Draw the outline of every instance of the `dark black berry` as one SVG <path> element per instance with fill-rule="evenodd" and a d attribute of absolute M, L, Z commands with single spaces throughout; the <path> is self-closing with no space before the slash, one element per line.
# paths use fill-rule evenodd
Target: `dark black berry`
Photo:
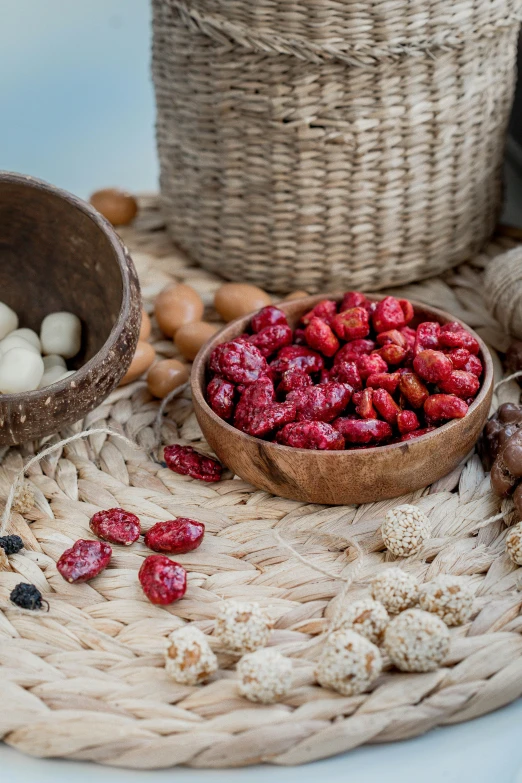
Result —
<path fill-rule="evenodd" d="M 10 595 L 10 599 L 13 603 L 22 608 L 34 610 L 35 609 L 42 609 L 44 601 L 40 592 L 35 585 L 25 583 L 19 583 L 12 591 Z"/>
<path fill-rule="evenodd" d="M 4 550 L 6 555 L 10 555 L 14 554 L 18 552 L 24 547 L 24 543 L 21 537 L 17 535 L 9 535 L 0 537 L 0 547 Z"/>

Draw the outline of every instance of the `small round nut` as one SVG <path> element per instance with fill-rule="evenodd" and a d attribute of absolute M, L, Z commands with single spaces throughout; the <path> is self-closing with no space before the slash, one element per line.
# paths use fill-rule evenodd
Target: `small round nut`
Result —
<path fill-rule="evenodd" d="M 368 689 L 379 675 L 382 669 L 382 659 L 378 648 L 364 637 L 351 630 L 338 630 L 329 635 L 323 649 L 315 673 L 316 679 L 322 687 L 332 689 L 346 696 L 356 695 Z"/>
<path fill-rule="evenodd" d="M 34 505 L 35 501 L 34 493 L 30 483 L 26 481 L 22 481 L 17 485 L 13 499 L 12 510 L 21 514 L 27 514 Z"/>
<path fill-rule="evenodd" d="M 174 631 L 169 638 L 170 644 L 165 657 L 165 666 L 167 674 L 177 683 L 189 685 L 195 685 L 209 678 L 218 668 L 217 660 L 204 633 L 194 625 L 187 625 Z"/>
<path fill-rule="evenodd" d="M 229 650 L 237 652 L 252 652 L 267 644 L 272 627 L 272 623 L 261 609 L 258 604 L 245 602 L 227 601 L 216 619 L 214 634 L 222 646 Z"/>
<path fill-rule="evenodd" d="M 513 526 L 509 531 L 505 541 L 506 550 L 510 558 L 515 564 L 522 565 L 522 522 L 521 522 Z"/>
<path fill-rule="evenodd" d="M 425 541 L 429 539 L 431 534 L 431 526 L 428 518 L 418 507 L 407 504 L 395 507 L 387 512 L 381 528 L 382 538 L 387 549 L 393 554 L 399 557 L 408 557 L 420 551 Z"/>
<path fill-rule="evenodd" d="M 354 602 L 346 608 L 341 617 L 339 623 L 339 628 L 345 630 L 352 630 L 364 637 L 374 644 L 381 644 L 385 629 L 389 621 L 388 613 L 382 603 L 371 599 L 365 599 Z"/>
<path fill-rule="evenodd" d="M 412 607 L 418 602 L 418 583 L 415 577 L 399 568 L 393 567 L 384 570 L 373 579 L 371 583 L 371 593 L 373 598 L 382 604 L 389 613 L 396 614 Z"/>
<path fill-rule="evenodd" d="M 274 703 L 286 695 L 290 690 L 292 686 L 293 673 L 292 662 L 277 651 L 269 648 L 265 648 L 243 656 L 237 665 L 237 671 L 239 678 L 239 693 L 250 701 L 267 704 Z"/>
<path fill-rule="evenodd" d="M 385 632 L 384 647 L 393 664 L 402 671 L 415 672 L 425 672 L 434 670 L 438 668 L 448 653 L 450 640 L 448 628 L 438 616 L 418 609 L 410 609 L 403 612 L 390 622 Z"/>
<path fill-rule="evenodd" d="M 419 605 L 422 610 L 436 614 L 449 626 L 458 626 L 468 621 L 472 612 L 474 595 L 463 577 L 441 574 L 420 588 Z"/>

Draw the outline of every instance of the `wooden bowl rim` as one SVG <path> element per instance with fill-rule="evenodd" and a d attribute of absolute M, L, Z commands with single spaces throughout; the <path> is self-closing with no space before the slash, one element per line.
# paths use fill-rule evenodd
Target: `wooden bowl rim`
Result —
<path fill-rule="evenodd" d="M 409 299 L 415 310 L 421 309 L 440 318 L 456 322 L 460 324 L 477 339 L 484 368 L 482 384 L 479 393 L 470 406 L 465 417 L 451 420 L 432 431 L 409 441 L 370 447 L 366 450 L 358 449 L 328 450 L 313 450 L 294 447 L 263 440 L 243 432 L 219 417 L 207 403 L 203 389 L 203 385 L 209 356 L 212 350 L 223 341 L 222 334 L 228 330 L 232 332 L 236 329 L 239 335 L 255 313 L 240 317 L 228 323 L 202 347 L 194 361 L 191 373 L 191 387 L 193 399 L 217 425 L 234 435 L 275 450 L 283 454 L 294 453 L 304 455 L 312 453 L 320 458 L 328 458 L 328 455 L 337 454 L 347 457 L 349 455 L 360 457 L 361 453 L 370 455 L 376 452 L 380 454 L 403 449 L 406 443 L 411 448 L 415 448 L 418 443 L 423 443 L 440 438 L 463 425 L 466 419 L 489 395 L 492 387 L 494 375 L 492 358 L 484 342 L 478 334 L 463 321 L 452 314 L 413 299 Z M 307 310 L 324 299 L 342 300 L 343 293 L 336 292 L 327 294 L 320 294 L 293 300 L 276 303 L 277 307 L 286 312 L 286 307 L 306 304 Z M 379 301 L 385 297 L 372 293 L 364 295 L 371 301 Z"/>
<path fill-rule="evenodd" d="M 31 176 L 8 171 L 0 171 L 0 187 L 5 183 L 12 183 L 50 194 L 59 198 L 70 206 L 84 213 L 105 236 L 113 250 L 119 267 L 122 285 L 122 301 L 118 316 L 105 342 L 94 356 L 71 375 L 44 388 L 20 393 L 0 394 L 0 399 L 10 402 L 24 400 L 36 401 L 40 400 L 45 401 L 50 395 L 69 388 L 72 382 L 88 379 L 91 370 L 106 359 L 116 344 L 126 322 L 130 315 L 131 305 L 131 292 L 129 268 L 131 261 L 124 245 L 112 226 L 97 210 L 84 200 L 65 190 L 57 187 L 43 180 Z"/>

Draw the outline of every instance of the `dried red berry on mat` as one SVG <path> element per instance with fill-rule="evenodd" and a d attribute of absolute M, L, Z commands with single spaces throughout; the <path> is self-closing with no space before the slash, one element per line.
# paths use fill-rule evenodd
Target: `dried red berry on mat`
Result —
<path fill-rule="evenodd" d="M 399 301 L 395 297 L 389 296 L 378 302 L 372 317 L 372 321 L 374 329 L 378 333 L 392 329 L 400 329 L 406 325 L 406 321 L 405 314 Z"/>
<path fill-rule="evenodd" d="M 377 443 L 392 436 L 392 427 L 386 422 L 375 419 L 368 419 L 364 420 L 345 417 L 334 420 L 333 425 L 344 437 L 349 443 L 360 444 Z"/>
<path fill-rule="evenodd" d="M 273 372 L 281 374 L 290 369 L 299 369 L 310 374 L 319 373 L 324 367 L 324 359 L 316 352 L 307 347 L 303 346 L 292 345 L 282 348 L 279 352 L 276 359 L 271 362 L 270 367 Z"/>
<path fill-rule="evenodd" d="M 159 522 L 147 531 L 144 538 L 145 545 L 154 551 L 173 554 L 183 554 L 197 549 L 203 541 L 205 530 L 204 524 L 195 520 L 183 517 L 180 517 L 174 520 Z"/>
<path fill-rule="evenodd" d="M 452 361 L 443 352 L 430 349 L 426 349 L 417 354 L 413 362 L 413 367 L 416 373 L 424 380 L 430 383 L 438 383 L 448 379 L 453 369 Z"/>
<path fill-rule="evenodd" d="M 335 301 L 331 300 L 322 300 L 310 311 L 302 317 L 301 322 L 306 326 L 310 323 L 313 318 L 316 317 L 322 320 L 330 326 L 332 320 L 337 313 L 337 305 Z"/>
<path fill-rule="evenodd" d="M 175 444 L 164 448 L 164 458 L 168 468 L 177 473 L 208 482 L 220 481 L 223 468 L 218 461 L 202 454 L 189 446 L 183 446 Z"/>
<path fill-rule="evenodd" d="M 230 419 L 233 413 L 234 409 L 235 386 L 230 382 L 218 377 L 214 377 L 209 383 L 207 387 L 207 395 L 209 403 L 213 411 L 224 420 Z"/>
<path fill-rule="evenodd" d="M 211 355 L 210 361 L 211 369 L 218 374 L 235 383 L 251 383 L 267 372 L 268 366 L 265 358 L 256 346 L 241 339 L 222 344 L 216 347 Z"/>
<path fill-rule="evenodd" d="M 466 348 L 470 353 L 475 355 L 479 353 L 480 347 L 478 341 L 457 322 L 451 322 L 443 326 L 440 331 L 439 339 L 440 345 L 451 348 Z"/>
<path fill-rule="evenodd" d="M 329 382 L 292 392 L 288 395 L 287 400 L 295 404 L 297 411 L 297 420 L 322 421 L 327 422 L 331 421 L 339 415 L 349 403 L 352 391 L 349 385 L 335 382 Z"/>
<path fill-rule="evenodd" d="M 276 442 L 282 445 L 286 445 L 298 448 L 317 450 L 342 450 L 345 446 L 344 437 L 328 423 L 316 421 L 304 421 L 285 425 L 285 427 L 277 433 Z"/>
<path fill-rule="evenodd" d="M 250 337 L 250 342 L 257 347 L 263 356 L 267 357 L 284 347 L 291 345 L 293 336 L 291 328 L 286 324 L 277 324 L 272 326 L 268 326 Z"/>
<path fill-rule="evenodd" d="M 93 578 L 106 568 L 110 561 L 112 554 L 112 548 L 106 543 L 98 541 L 84 540 L 77 540 L 73 546 L 65 551 L 58 560 L 56 565 L 57 569 L 63 578 L 70 583 L 83 582 L 87 581 Z"/>
<path fill-rule="evenodd" d="M 90 520 L 90 528 L 94 534 L 100 538 L 115 544 L 130 545 L 139 539 L 141 531 L 139 518 L 135 515 L 120 508 L 113 508 L 95 513 Z"/>
<path fill-rule="evenodd" d="M 270 305 L 263 308 L 252 317 L 251 324 L 252 332 L 257 333 L 268 326 L 281 325 L 288 325 L 287 318 L 284 312 L 275 306 Z"/>
<path fill-rule="evenodd" d="M 462 418 L 466 415 L 468 408 L 467 402 L 453 395 L 445 394 L 435 394 L 428 397 L 424 404 L 424 410 L 427 420 L 434 422 L 456 418 Z"/>
<path fill-rule="evenodd" d="M 340 346 L 339 341 L 328 324 L 320 318 L 313 317 L 310 321 L 305 330 L 305 336 L 308 344 L 311 348 L 316 350 L 328 357 L 332 357 L 338 350 Z"/>
<path fill-rule="evenodd" d="M 476 396 L 480 383 L 478 379 L 475 375 L 464 370 L 453 370 L 447 379 L 439 383 L 440 390 L 448 394 L 453 394 L 464 399 L 472 398 Z"/>
<path fill-rule="evenodd" d="M 187 575 L 185 569 L 179 564 L 162 555 L 151 555 L 146 557 L 139 571 L 138 577 L 143 590 L 148 599 L 154 604 L 167 605 L 183 597 L 186 591 L 187 583 Z"/>
<path fill-rule="evenodd" d="M 336 335 L 340 338 L 348 341 L 365 338 L 369 333 L 370 329 L 368 312 L 363 307 L 353 307 L 353 308 L 343 311 L 338 314 L 332 319 L 331 326 Z"/>

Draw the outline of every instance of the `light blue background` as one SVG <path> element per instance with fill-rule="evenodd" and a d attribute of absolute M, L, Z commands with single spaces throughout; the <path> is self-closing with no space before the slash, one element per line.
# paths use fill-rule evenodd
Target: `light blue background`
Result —
<path fill-rule="evenodd" d="M 134 190 L 154 190 L 158 179 L 154 145 L 154 107 L 149 71 L 150 13 L 147 0 L 0 0 L 0 167 L 39 176 L 84 197 L 97 188 L 114 185 Z M 26 758 L 4 746 L 0 747 L 0 780 L 11 783 L 87 783 L 95 774 L 97 783 L 133 783 L 146 780 L 166 781 L 174 779 L 180 783 L 257 783 L 271 779 L 279 783 L 321 783 L 420 783 L 522 783 L 522 744 L 520 740 L 522 702 L 518 702 L 501 711 L 467 724 L 439 730 L 414 740 L 393 745 L 364 747 L 344 756 L 298 769 L 262 768 L 226 771 L 198 771 L 184 770 L 148 772 L 121 771 L 70 762 L 48 761 Z M 514 167 L 509 171 L 509 202 L 506 215 L 510 222 L 521 224 L 522 189 Z"/>

